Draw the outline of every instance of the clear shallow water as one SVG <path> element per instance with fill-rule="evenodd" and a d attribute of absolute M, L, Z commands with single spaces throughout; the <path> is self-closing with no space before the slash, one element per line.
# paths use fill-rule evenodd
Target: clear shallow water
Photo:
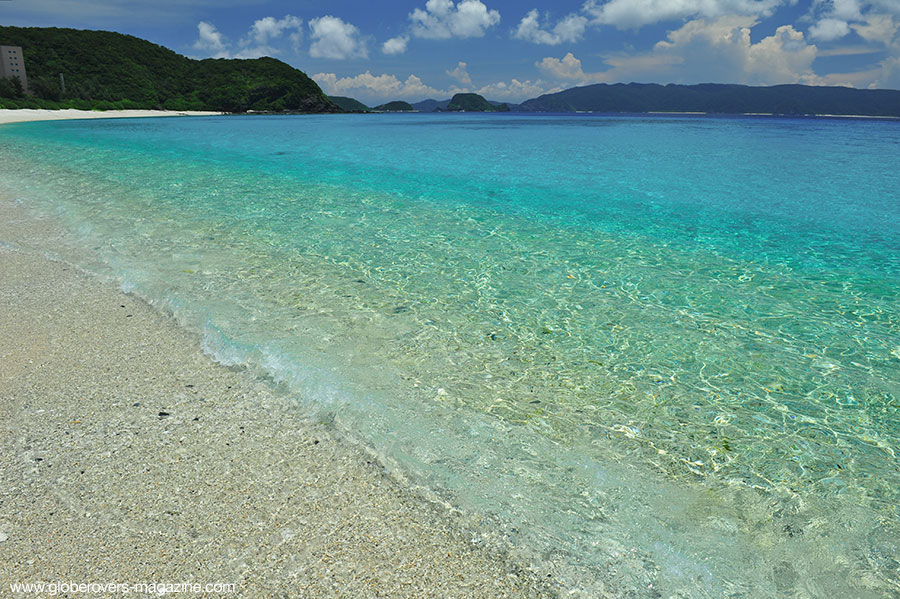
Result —
<path fill-rule="evenodd" d="M 0 128 L 0 184 L 37 211 L 62 218 L 101 259 L 92 265 L 203 333 L 205 348 L 225 363 L 241 363 L 280 382 L 304 404 L 377 451 L 396 468 L 455 504 L 491 516 L 491 529 L 583 595 L 734 597 L 878 597 L 900 595 L 900 460 L 900 171 L 900 125 L 892 122 L 826 120 L 460 115 L 352 115 L 35 123 Z"/>

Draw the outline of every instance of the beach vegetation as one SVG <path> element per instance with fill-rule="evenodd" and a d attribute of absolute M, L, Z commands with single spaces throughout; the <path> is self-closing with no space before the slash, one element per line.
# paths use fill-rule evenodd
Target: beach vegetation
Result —
<path fill-rule="evenodd" d="M 0 97 L 21 98 L 24 94 L 24 89 L 20 80 L 16 77 L 10 77 L 6 78 L 0 78 Z"/>

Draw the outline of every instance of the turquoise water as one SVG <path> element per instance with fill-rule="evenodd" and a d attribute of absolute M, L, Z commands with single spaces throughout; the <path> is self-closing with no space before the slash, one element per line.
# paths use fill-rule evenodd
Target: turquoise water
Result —
<path fill-rule="evenodd" d="M 0 127 L 0 186 L 39 214 L 60 219 L 97 258 L 83 266 L 113 278 L 202 334 L 205 349 L 225 364 L 241 364 L 276 381 L 305 408 L 376 451 L 391 468 L 453 505 L 485 517 L 484 534 L 511 547 L 578 596 L 693 597 L 900 597 L 900 180 L 900 123 L 817 119 L 422 114 L 119 120 L 19 124 Z"/>

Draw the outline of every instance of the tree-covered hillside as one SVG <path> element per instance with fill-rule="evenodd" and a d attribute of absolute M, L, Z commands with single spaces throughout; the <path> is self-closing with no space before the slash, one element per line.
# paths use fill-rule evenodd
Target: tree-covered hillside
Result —
<path fill-rule="evenodd" d="M 415 110 L 412 105 L 404 101 L 393 101 L 377 106 L 373 109 L 374 111 L 385 112 L 414 112 Z"/>
<path fill-rule="evenodd" d="M 423 112 L 432 112 L 445 109 L 450 104 L 450 99 L 439 101 L 432 99 L 428 99 L 411 104 L 416 111 Z"/>
<path fill-rule="evenodd" d="M 766 113 L 791 115 L 816 114 L 867 115 L 874 116 L 900 116 L 900 90 L 865 90 L 841 87 L 828 87 L 793 85 L 780 85 L 768 87 L 753 87 L 741 85 L 712 84 L 690 85 L 630 84 L 598 84 L 574 88 L 528 100 L 519 106 L 519 110 L 563 112 L 580 111 L 611 112 L 701 112 L 730 114 L 751 113 Z"/>
<path fill-rule="evenodd" d="M 51 28 L 21 28 L 0 26 L 0 44 L 22 46 L 31 95 L 17 95 L 8 85 L 0 87 L 0 107 L 147 108 L 178 110 L 213 110 L 229 112 L 266 111 L 336 112 L 341 110 L 326 97 L 317 84 L 302 72 L 276 59 L 264 58 L 249 60 L 225 59 L 192 60 L 163 47 L 135 37 L 112 32 Z"/>
<path fill-rule="evenodd" d="M 347 112 L 367 112 L 371 110 L 369 107 L 353 98 L 340 96 L 327 96 L 343 110 Z"/>
<path fill-rule="evenodd" d="M 452 112 L 504 112 L 509 111 L 509 107 L 505 104 L 496 106 L 487 101 L 485 98 L 475 93 L 456 93 L 444 110 Z"/>

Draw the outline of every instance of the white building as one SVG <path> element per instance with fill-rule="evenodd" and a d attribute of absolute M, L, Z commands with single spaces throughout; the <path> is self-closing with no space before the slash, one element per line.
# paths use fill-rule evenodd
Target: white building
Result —
<path fill-rule="evenodd" d="M 5 78 L 14 77 L 18 78 L 22 83 L 24 90 L 28 91 L 27 79 L 22 48 L 17 46 L 10 46 L 0 45 L 0 76 Z"/>

